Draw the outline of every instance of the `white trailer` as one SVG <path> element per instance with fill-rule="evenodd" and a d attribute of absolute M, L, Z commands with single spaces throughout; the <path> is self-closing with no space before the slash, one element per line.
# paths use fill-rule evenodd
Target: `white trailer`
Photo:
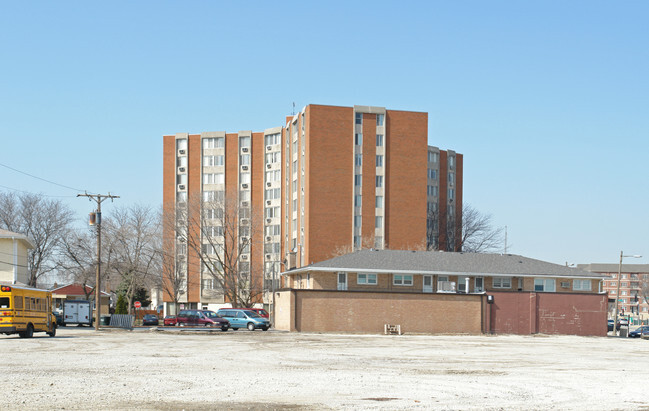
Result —
<path fill-rule="evenodd" d="M 92 313 L 91 302 L 86 300 L 68 300 L 63 302 L 63 321 L 65 325 L 75 324 L 92 326 L 93 322 Z"/>

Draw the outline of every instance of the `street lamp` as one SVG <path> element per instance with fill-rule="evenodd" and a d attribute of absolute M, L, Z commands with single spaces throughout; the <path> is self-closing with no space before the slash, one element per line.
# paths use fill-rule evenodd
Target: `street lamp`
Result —
<path fill-rule="evenodd" d="M 620 256 L 619 266 L 617 280 L 617 289 L 615 299 L 614 321 L 613 328 L 613 333 L 615 336 L 616 332 L 618 319 L 618 308 L 620 288 L 621 278 L 621 271 L 622 261 L 624 257 L 631 258 L 641 258 L 641 255 L 624 255 L 622 250 Z"/>

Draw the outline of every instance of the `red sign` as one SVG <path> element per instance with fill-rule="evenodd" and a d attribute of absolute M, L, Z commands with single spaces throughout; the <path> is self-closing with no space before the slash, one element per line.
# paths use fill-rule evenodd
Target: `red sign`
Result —
<path fill-rule="evenodd" d="M 135 301 L 134 303 L 134 307 L 136 308 L 140 308 L 141 307 L 141 303 L 139 301 Z"/>

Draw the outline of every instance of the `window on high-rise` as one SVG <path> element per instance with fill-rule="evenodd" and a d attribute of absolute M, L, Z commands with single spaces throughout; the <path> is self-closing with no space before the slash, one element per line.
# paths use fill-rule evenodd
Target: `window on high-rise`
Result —
<path fill-rule="evenodd" d="M 249 165 L 250 163 L 250 156 L 249 154 L 245 154 L 240 156 L 240 165 Z"/>
<path fill-rule="evenodd" d="M 455 157 L 453 156 L 448 156 L 448 165 L 451 170 L 454 166 L 455 161 Z"/>
<path fill-rule="evenodd" d="M 354 215 L 354 227 L 361 227 L 362 221 L 362 217 L 360 215 L 356 215 L 355 217 Z"/>
<path fill-rule="evenodd" d="M 357 207 L 361 207 L 362 205 L 362 196 L 360 195 L 355 195 L 354 198 L 354 206 Z"/>
<path fill-rule="evenodd" d="M 376 216 L 375 219 L 375 228 L 382 228 L 383 224 L 383 217 L 381 216 Z"/>
<path fill-rule="evenodd" d="M 378 126 L 383 126 L 384 124 L 384 114 L 377 114 L 376 121 L 377 119 L 376 124 Z"/>
<path fill-rule="evenodd" d="M 186 150 L 187 148 L 187 139 L 177 139 L 176 141 L 177 149 L 180 150 Z"/>
<path fill-rule="evenodd" d="M 355 166 L 362 166 L 362 154 L 356 154 L 355 157 Z"/>
<path fill-rule="evenodd" d="M 375 208 L 383 208 L 383 196 L 376 196 L 375 199 Z"/>
<path fill-rule="evenodd" d="M 357 186 L 358 187 L 362 185 L 362 175 L 356 175 L 354 176 L 355 186 Z"/>
<path fill-rule="evenodd" d="M 362 124 L 362 120 L 363 116 L 362 113 L 356 113 L 355 116 L 355 124 Z"/>
<path fill-rule="evenodd" d="M 239 140 L 240 147 L 250 147 L 251 143 L 251 138 L 248 136 L 243 136 L 245 137 L 240 137 Z"/>
<path fill-rule="evenodd" d="M 355 145 L 360 146 L 362 145 L 362 133 L 355 133 Z"/>
<path fill-rule="evenodd" d="M 437 178 L 437 170 L 433 169 L 428 169 L 428 178 L 434 180 L 438 179 Z"/>
<path fill-rule="evenodd" d="M 383 167 L 383 160 L 384 156 L 382 155 L 376 155 L 376 167 Z"/>
<path fill-rule="evenodd" d="M 454 190 L 453 188 L 449 188 L 448 191 L 448 198 L 449 200 L 453 200 L 454 198 Z"/>
<path fill-rule="evenodd" d="M 437 152 L 428 151 L 428 162 L 438 162 L 439 160 L 439 153 Z"/>
<path fill-rule="evenodd" d="M 383 187 L 383 176 L 376 175 L 376 187 L 378 188 Z"/>
<path fill-rule="evenodd" d="M 376 137 L 376 146 L 383 146 L 384 144 L 384 139 L 382 134 L 377 134 Z"/>
<path fill-rule="evenodd" d="M 202 145 L 203 149 L 218 148 L 223 148 L 224 146 L 224 137 L 210 137 L 208 138 L 203 138 L 202 141 Z"/>

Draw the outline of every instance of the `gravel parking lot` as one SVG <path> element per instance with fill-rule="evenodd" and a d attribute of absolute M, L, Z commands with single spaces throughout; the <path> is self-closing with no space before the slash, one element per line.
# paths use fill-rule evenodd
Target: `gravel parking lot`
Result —
<path fill-rule="evenodd" d="M 649 340 L 562 336 L 455 336 L 406 335 L 400 336 L 285 333 L 272 331 L 200 332 L 174 330 L 138 329 L 130 331 L 69 327 L 60 329 L 56 338 L 38 334 L 32 340 L 2 335 L 3 359 L 0 363 L 4 384 L 3 409 L 160 409 L 164 410 L 253 409 L 548 409 L 649 409 L 649 398 L 645 393 L 649 372 Z"/>

